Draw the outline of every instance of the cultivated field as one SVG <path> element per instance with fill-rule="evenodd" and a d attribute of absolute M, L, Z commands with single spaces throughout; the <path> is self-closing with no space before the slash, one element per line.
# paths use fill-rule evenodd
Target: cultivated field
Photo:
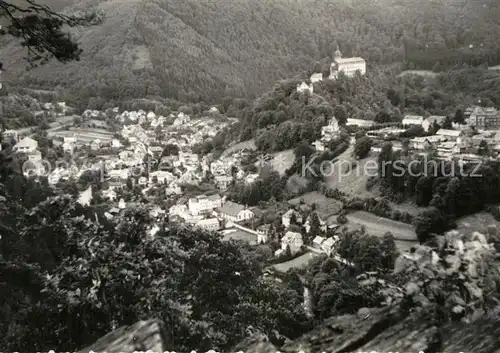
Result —
<path fill-rule="evenodd" d="M 408 251 L 410 248 L 419 244 L 415 232 L 414 227 L 408 224 L 391 220 L 386 218 L 379 217 L 370 213 L 362 211 L 358 211 L 347 215 L 348 222 L 345 226 L 351 231 L 357 229 L 361 226 L 365 227 L 367 234 L 379 237 L 383 237 L 389 231 L 395 238 L 396 247 L 401 251 Z"/>
<path fill-rule="evenodd" d="M 428 208 L 426 207 L 420 207 L 415 204 L 408 201 L 409 202 L 405 202 L 397 204 L 392 202 L 389 202 L 391 209 L 400 211 L 401 212 L 405 212 L 413 216 L 414 217 L 418 216 L 418 214 L 426 210 Z"/>
<path fill-rule="evenodd" d="M 227 241 L 231 240 L 240 241 L 247 243 L 251 245 L 257 244 L 257 236 L 253 234 L 252 234 L 238 229 L 233 232 L 227 233 L 223 235 L 223 241 Z"/>
<path fill-rule="evenodd" d="M 337 162 L 333 166 L 333 171 L 328 173 L 324 178 L 327 185 L 331 188 L 336 188 L 343 192 L 352 196 L 356 196 L 364 198 L 377 196 L 374 190 L 366 190 L 367 181 L 371 175 L 376 175 L 377 166 L 376 157 L 370 156 L 362 160 L 356 160 L 353 156 L 354 146 L 351 144 L 348 149 L 337 158 Z"/>

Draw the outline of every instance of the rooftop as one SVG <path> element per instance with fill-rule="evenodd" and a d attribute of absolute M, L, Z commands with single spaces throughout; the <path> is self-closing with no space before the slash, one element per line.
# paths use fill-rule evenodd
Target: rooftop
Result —
<path fill-rule="evenodd" d="M 436 134 L 439 135 L 453 136 L 457 137 L 461 135 L 462 133 L 463 132 L 459 130 L 439 129 Z"/>
<path fill-rule="evenodd" d="M 359 57 L 352 57 L 350 58 L 335 58 L 334 61 L 339 64 L 352 63 L 365 63 L 365 61 L 363 58 Z"/>
<path fill-rule="evenodd" d="M 220 212 L 231 216 L 237 216 L 239 212 L 245 210 L 245 206 L 235 203 L 231 201 L 227 201 L 220 209 Z"/>

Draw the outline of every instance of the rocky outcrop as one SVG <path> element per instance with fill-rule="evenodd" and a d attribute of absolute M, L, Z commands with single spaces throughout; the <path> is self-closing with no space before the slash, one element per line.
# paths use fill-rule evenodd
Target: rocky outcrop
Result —
<path fill-rule="evenodd" d="M 167 351 L 169 347 L 169 343 L 165 334 L 163 322 L 155 320 L 142 321 L 130 326 L 120 328 L 108 334 L 97 341 L 92 345 L 81 350 L 77 353 L 101 352 L 114 353 L 123 352 L 146 351 L 150 350 L 157 353 Z"/>

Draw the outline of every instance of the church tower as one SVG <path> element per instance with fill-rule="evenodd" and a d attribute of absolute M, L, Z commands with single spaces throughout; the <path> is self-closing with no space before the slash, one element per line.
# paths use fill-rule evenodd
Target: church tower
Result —
<path fill-rule="evenodd" d="M 337 43 L 337 47 L 335 51 L 333 56 L 334 60 L 337 59 L 338 59 L 342 58 L 342 54 L 339 48 L 338 44 Z"/>

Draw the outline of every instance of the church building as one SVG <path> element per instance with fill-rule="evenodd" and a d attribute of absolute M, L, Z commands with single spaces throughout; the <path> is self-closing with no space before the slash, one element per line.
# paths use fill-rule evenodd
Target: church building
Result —
<path fill-rule="evenodd" d="M 330 67 L 330 79 L 337 79 L 339 72 L 343 72 L 347 77 L 354 77 L 358 70 L 362 76 L 366 74 L 366 64 L 365 60 L 359 57 L 343 58 L 338 46 L 334 54 L 334 59 Z"/>

